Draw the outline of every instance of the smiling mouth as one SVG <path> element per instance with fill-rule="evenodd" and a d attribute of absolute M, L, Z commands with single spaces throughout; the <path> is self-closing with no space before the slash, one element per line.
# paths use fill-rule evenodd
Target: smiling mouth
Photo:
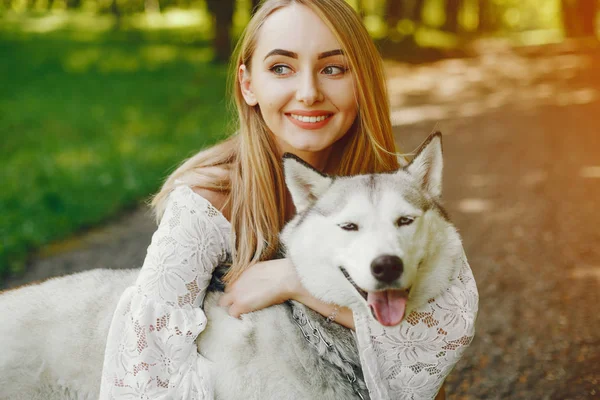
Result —
<path fill-rule="evenodd" d="M 289 116 L 294 119 L 301 122 L 308 123 L 316 123 L 321 122 L 331 117 L 334 114 L 329 114 L 317 116 L 307 116 L 290 113 Z"/>
<path fill-rule="evenodd" d="M 350 276 L 348 272 L 347 272 L 345 268 L 340 266 L 339 268 L 345 277 L 352 285 L 366 301 L 369 293 L 358 286 Z M 406 288 L 408 289 L 403 289 L 406 293 L 407 295 L 410 294 L 410 288 Z M 402 290 L 400 289 L 388 288 L 388 290 Z M 379 291 L 381 290 L 376 290 Z"/>

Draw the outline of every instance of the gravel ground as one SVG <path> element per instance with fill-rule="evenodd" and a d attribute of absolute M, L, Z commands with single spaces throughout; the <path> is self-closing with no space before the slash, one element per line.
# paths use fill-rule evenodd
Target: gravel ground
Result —
<path fill-rule="evenodd" d="M 480 292 L 480 308 L 475 339 L 464 357 L 448 379 L 446 387 L 449 399 L 600 399 L 600 316 L 597 310 L 600 303 L 600 218 L 596 207 L 600 198 L 600 152 L 598 118 L 600 111 L 600 52 L 597 45 L 573 47 L 566 45 L 516 51 L 494 43 L 487 43 L 473 57 L 438 61 L 421 66 L 387 62 L 391 101 L 398 140 L 404 150 L 412 150 L 435 128 L 444 133 L 445 170 L 444 191 L 445 204 L 460 231 Z M 13 287 L 29 282 L 92 268 L 127 268 L 140 267 L 155 226 L 145 207 L 75 239 L 51 246 L 35 256 L 26 275 L 9 280 L 4 287 Z"/>

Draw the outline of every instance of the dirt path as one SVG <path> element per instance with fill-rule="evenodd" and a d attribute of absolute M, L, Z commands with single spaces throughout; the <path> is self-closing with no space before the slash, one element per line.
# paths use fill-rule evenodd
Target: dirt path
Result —
<path fill-rule="evenodd" d="M 555 49 L 551 55 L 524 56 L 508 51 L 481 55 L 478 59 L 450 60 L 419 67 L 391 66 L 392 101 L 397 119 L 399 138 L 413 148 L 434 125 L 444 133 L 445 169 L 445 202 L 464 239 L 464 245 L 480 290 L 480 306 L 476 339 L 448 381 L 448 392 L 453 399 L 585 399 L 600 398 L 600 240 L 600 214 L 598 210 L 600 195 L 600 55 L 597 51 L 575 54 L 566 49 Z"/>
<path fill-rule="evenodd" d="M 0 285 L 0 290 L 14 287 L 54 277 L 97 268 L 106 268 L 117 269 L 141 267 L 152 235 L 156 227 L 150 212 L 146 206 L 141 206 L 137 210 L 123 214 L 120 218 L 63 242 L 59 242 L 45 248 L 33 258 L 27 268 L 27 272 L 22 276 L 12 278 Z"/>
<path fill-rule="evenodd" d="M 597 210 L 600 197 L 600 138 L 598 124 L 600 113 L 600 52 L 591 49 L 581 53 L 564 46 L 545 54 L 538 49 L 532 55 L 495 47 L 482 52 L 475 58 L 442 61 L 418 66 L 388 63 L 390 94 L 398 139 L 404 149 L 412 149 L 435 128 L 444 132 L 446 206 L 462 233 L 465 247 L 480 290 L 480 307 L 476 339 L 446 383 L 449 399 L 585 399 L 600 398 L 600 260 L 600 214 Z M 26 277 L 10 281 L 8 286 L 96 267 L 121 268 L 141 266 L 154 225 L 144 211 L 139 211 L 66 245 L 68 250 L 37 258 Z"/>

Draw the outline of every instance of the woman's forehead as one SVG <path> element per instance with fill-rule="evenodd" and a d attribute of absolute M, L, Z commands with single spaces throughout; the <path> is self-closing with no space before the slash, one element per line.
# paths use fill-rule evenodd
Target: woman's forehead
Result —
<path fill-rule="evenodd" d="M 255 54 L 261 59 L 274 49 L 281 49 L 296 53 L 300 56 L 312 56 L 325 52 L 340 49 L 342 46 L 327 25 L 311 10 L 304 5 L 294 4 L 282 8 L 271 14 L 264 22 L 258 34 Z"/>

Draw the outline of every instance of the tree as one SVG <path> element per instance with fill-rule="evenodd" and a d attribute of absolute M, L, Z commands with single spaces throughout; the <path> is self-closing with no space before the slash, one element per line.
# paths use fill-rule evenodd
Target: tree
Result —
<path fill-rule="evenodd" d="M 405 2 L 398 0 L 388 0 L 386 4 L 386 8 L 385 15 L 386 21 L 388 28 L 394 29 L 398 23 L 403 17 L 405 13 Z"/>
<path fill-rule="evenodd" d="M 117 0 L 112 0 L 110 6 L 110 10 L 111 14 L 115 17 L 115 24 L 114 29 L 117 30 L 121 28 L 121 26 L 122 18 L 121 20 L 122 13 L 118 5 Z"/>
<path fill-rule="evenodd" d="M 81 0 L 67 0 L 66 3 L 67 8 L 70 9 L 79 9 L 81 6 Z"/>
<path fill-rule="evenodd" d="M 385 18 L 388 28 L 394 28 L 400 20 L 405 19 L 411 20 L 416 26 L 422 22 L 422 14 L 425 3 L 425 0 L 413 0 L 409 1 L 403 0 L 387 0 L 385 7 Z"/>
<path fill-rule="evenodd" d="M 458 16 L 462 1 L 460 0 L 446 0 L 445 9 L 445 15 L 444 30 L 454 33 L 459 33 L 459 25 Z"/>
<path fill-rule="evenodd" d="M 425 3 L 425 0 L 414 0 L 412 6 L 412 12 L 409 18 L 418 25 L 418 24 L 422 23 L 422 19 L 423 11 Z"/>
<path fill-rule="evenodd" d="M 596 35 L 595 26 L 595 21 L 598 10 L 598 4 L 597 0 L 561 0 L 564 30 L 567 37 L 593 37 Z"/>
<path fill-rule="evenodd" d="M 477 29 L 479 33 L 487 33 L 492 32 L 498 28 L 498 18 L 496 13 L 494 13 L 494 8 L 491 2 L 493 0 L 479 0 L 478 5 L 478 29 Z"/>
<path fill-rule="evenodd" d="M 214 15 L 215 37 L 213 43 L 213 47 L 215 51 L 216 61 L 225 63 L 228 62 L 231 52 L 231 38 L 230 33 L 232 25 L 235 6 L 235 0 L 206 0 L 208 10 Z"/>

